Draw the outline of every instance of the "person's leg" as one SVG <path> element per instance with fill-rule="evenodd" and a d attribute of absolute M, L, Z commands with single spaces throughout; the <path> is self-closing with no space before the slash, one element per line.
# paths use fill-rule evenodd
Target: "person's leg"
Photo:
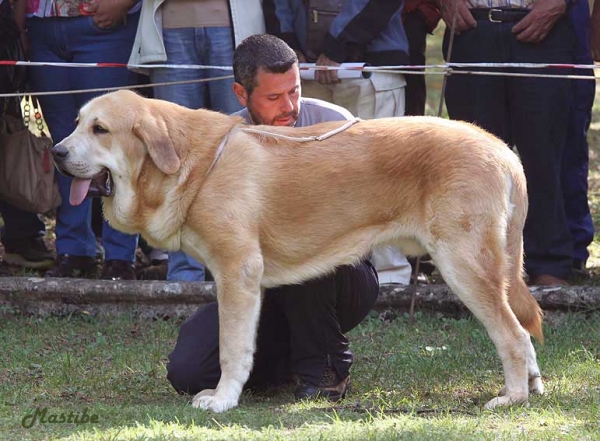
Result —
<path fill-rule="evenodd" d="M 90 258 L 95 255 L 95 239 L 90 224 L 90 200 L 85 200 L 79 207 L 72 206 L 69 201 L 71 179 L 57 172 L 56 176 L 62 199 L 62 205 L 57 209 L 56 230 L 56 250 L 58 255 L 82 256 Z M 74 59 L 68 48 L 67 40 L 72 41 L 77 38 L 72 32 L 70 25 L 72 19 L 34 18 L 28 20 L 28 28 L 30 43 L 30 61 L 68 62 Z M 69 135 L 75 128 L 75 120 L 79 108 L 75 94 L 40 96 L 39 100 L 53 141 L 57 143 Z M 73 69 L 58 67 L 31 67 L 29 71 L 31 88 L 37 92 L 71 90 L 73 86 L 69 79 Z M 79 72 L 80 75 L 86 72 Z"/>
<path fill-rule="evenodd" d="M 332 103 L 334 103 L 332 89 L 330 85 L 323 85 L 313 80 L 302 80 L 301 85 L 301 94 L 303 97 L 319 99 Z M 351 112 L 353 110 L 347 109 Z"/>
<path fill-rule="evenodd" d="M 567 224 L 573 240 L 573 267 L 577 270 L 584 270 L 589 256 L 588 247 L 594 239 L 594 227 L 588 201 L 588 189 L 589 149 L 587 139 L 587 135 L 591 119 L 591 113 L 595 90 L 595 85 L 594 81 L 574 80 L 572 86 L 573 101 L 567 137 L 567 141 L 562 159 L 561 179 Z"/>
<path fill-rule="evenodd" d="M 354 115 L 364 119 L 368 119 L 397 116 L 403 116 L 405 108 L 405 96 L 404 91 L 406 83 L 403 75 L 384 73 L 373 73 L 369 79 L 343 79 L 341 83 L 327 86 L 332 92 L 331 102 L 345 108 Z M 319 96 L 310 95 L 315 98 Z"/>
<path fill-rule="evenodd" d="M 175 347 L 169 356 L 169 362 L 167 366 L 167 378 L 178 393 L 183 394 L 195 394 L 205 389 L 212 389 L 216 387 L 221 374 L 219 362 L 219 338 L 218 307 L 216 302 L 203 307 L 187 319 L 181 326 Z"/>
<path fill-rule="evenodd" d="M 318 387 L 324 372 L 328 367 L 334 369 L 340 379 L 344 379 L 348 377 L 353 358 L 345 333 L 359 323 L 368 314 L 376 299 L 379 287 L 376 274 L 370 263 L 361 262 L 353 266 L 346 266 L 338 268 L 335 273 L 317 278 L 300 285 L 288 285 L 268 290 L 277 296 L 277 300 L 289 324 L 291 353 L 290 366 L 292 371 L 300 377 L 300 382 Z"/>
<path fill-rule="evenodd" d="M 400 250 L 392 246 L 380 246 L 373 250 L 371 259 L 377 271 L 380 284 L 395 283 L 405 285 L 409 285 L 412 272 L 412 267 L 408 260 Z"/>
<path fill-rule="evenodd" d="M 536 283 L 537 276 L 545 275 L 565 280 L 572 272 L 572 241 L 566 220 L 561 183 L 561 164 L 567 133 L 571 95 L 571 81 L 564 79 L 532 78 L 513 78 L 509 80 L 510 86 L 511 114 L 514 139 L 524 167 L 528 185 L 529 209 L 524 231 L 525 267 L 532 283 Z M 544 41 L 532 48 L 530 44 L 519 43 L 512 35 L 514 59 L 510 60 L 516 62 L 551 63 L 568 64 L 573 62 L 573 34 L 569 21 L 565 18 L 558 21 Z M 547 74 L 566 74 L 565 69 L 548 70 Z"/>
<path fill-rule="evenodd" d="M 425 55 L 426 49 L 427 26 L 420 11 L 417 10 L 403 15 L 403 22 L 409 45 L 409 61 L 411 65 L 425 65 L 426 59 Z M 419 74 L 405 74 L 406 84 L 406 98 L 405 115 L 424 115 L 426 100 L 426 88 L 425 75 Z"/>
<path fill-rule="evenodd" d="M 508 145 L 512 145 L 507 105 L 507 83 L 505 78 L 496 76 L 452 75 L 447 80 L 445 97 L 449 118 L 456 120 L 461 120 L 474 123 L 491 132 L 505 141 Z M 446 30 L 443 43 L 443 53 L 446 61 L 455 62 L 508 62 L 509 46 L 503 39 L 503 29 L 510 29 L 511 24 L 498 24 L 479 21 L 477 27 L 454 37 L 453 49 L 450 60 L 448 60 L 449 31 Z"/>
<path fill-rule="evenodd" d="M 202 28 L 183 28 L 179 29 L 163 29 L 163 35 L 168 64 L 205 64 L 206 60 L 201 57 L 205 41 Z M 189 108 L 196 109 L 206 107 L 207 103 L 206 83 L 197 82 L 193 83 L 154 87 L 154 97 L 160 99 L 176 103 Z M 205 268 L 193 258 L 181 251 L 168 253 L 168 264 L 167 281 L 205 281 Z M 201 79 L 206 77 L 206 72 L 202 70 L 188 69 L 175 69 L 158 68 L 150 70 L 151 83 L 157 83 L 181 81 Z"/>
<path fill-rule="evenodd" d="M 163 38 L 167 57 L 166 64 L 205 64 L 205 60 L 201 58 L 202 46 L 205 40 L 202 35 L 202 28 L 180 28 L 176 29 L 163 29 Z M 207 107 L 206 83 L 202 82 L 163 86 L 157 86 L 153 88 L 155 98 L 173 102 L 192 109 Z M 207 77 L 203 69 L 180 69 L 154 68 L 149 70 L 151 83 L 158 83 L 199 80 Z"/>
<path fill-rule="evenodd" d="M 216 301 L 200 309 L 182 324 L 175 348 L 169 356 L 167 367 L 167 378 L 178 393 L 195 394 L 205 389 L 214 389 L 217 385 L 221 375 L 219 360 L 219 330 L 218 307 Z M 245 388 L 262 389 L 279 385 L 285 382 L 289 357 L 289 333 L 284 317 L 272 296 L 266 293 L 261 308 L 261 315 L 257 335 L 257 347 L 254 358 L 254 366 Z"/>
<path fill-rule="evenodd" d="M 234 44 L 231 27 L 211 27 L 205 29 L 206 35 L 209 42 L 206 48 L 208 64 L 215 66 L 231 66 L 233 60 Z M 234 78 L 219 80 L 207 83 L 210 96 L 210 109 L 228 114 L 233 113 L 242 109 L 241 105 L 233 92 L 233 88 Z M 212 69 L 208 71 L 208 78 L 234 75 L 232 71 Z"/>
<path fill-rule="evenodd" d="M 45 230 L 45 226 L 37 214 L 22 210 L 4 201 L 0 201 L 0 214 L 4 223 L 3 233 L 1 239 L 5 249 L 4 257 L 5 263 L 22 267 L 39 269 L 51 267 L 54 261 L 52 253 L 47 247 L 44 241 Z"/>
<path fill-rule="evenodd" d="M 0 213 L 4 222 L 4 231 L 2 241 L 4 244 L 13 242 L 32 237 L 43 237 L 45 233 L 45 226 L 37 214 L 25 211 L 6 202 L 0 200 Z"/>
<path fill-rule="evenodd" d="M 84 17 L 73 19 L 72 32 L 78 37 L 76 42 L 70 42 L 74 62 L 103 62 L 126 63 L 129 57 L 135 36 L 139 14 L 128 15 L 126 22 L 110 30 L 99 29 L 93 23 L 92 17 Z M 135 258 L 138 236 L 120 232 L 104 221 L 102 228 L 102 242 L 105 252 L 105 267 L 101 278 L 114 279 L 134 279 L 133 262 Z M 112 68 L 92 68 L 82 72 L 76 69 L 69 69 L 70 83 L 75 89 L 85 89 L 134 85 L 136 75 L 127 69 L 120 67 Z M 76 99 L 78 108 L 94 97 L 100 95 L 105 92 L 77 94 Z M 95 250 L 95 240 L 93 244 Z"/>

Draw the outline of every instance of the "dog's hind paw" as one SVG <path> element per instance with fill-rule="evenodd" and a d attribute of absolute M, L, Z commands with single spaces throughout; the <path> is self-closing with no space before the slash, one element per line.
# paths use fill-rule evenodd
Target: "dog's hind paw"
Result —
<path fill-rule="evenodd" d="M 215 389 L 206 389 L 195 395 L 192 401 L 192 406 L 195 408 L 200 408 L 206 410 L 210 410 L 216 413 L 223 412 L 237 406 L 239 400 L 228 399 L 220 397 L 215 393 Z"/>

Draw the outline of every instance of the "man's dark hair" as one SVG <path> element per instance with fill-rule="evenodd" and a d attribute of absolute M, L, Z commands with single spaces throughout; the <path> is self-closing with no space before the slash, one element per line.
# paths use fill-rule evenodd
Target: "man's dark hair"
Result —
<path fill-rule="evenodd" d="M 266 34 L 250 36 L 241 42 L 239 46 L 235 49 L 233 57 L 233 69 L 235 81 L 243 86 L 246 91 L 250 95 L 256 85 L 255 80 L 258 69 L 262 69 L 270 73 L 286 73 L 298 60 L 296 53 L 282 40 L 272 35 Z"/>

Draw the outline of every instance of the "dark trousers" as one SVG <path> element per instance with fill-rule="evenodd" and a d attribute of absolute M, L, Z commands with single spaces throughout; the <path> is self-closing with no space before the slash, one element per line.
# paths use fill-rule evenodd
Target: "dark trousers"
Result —
<path fill-rule="evenodd" d="M 561 164 L 567 133 L 571 95 L 571 81 L 565 79 L 489 76 L 455 74 L 449 77 L 445 97 L 450 118 L 473 122 L 500 137 L 510 146 L 516 145 L 523 164 L 528 184 L 529 210 L 524 232 L 525 256 L 525 265 L 529 276 L 547 274 L 565 278 L 572 272 L 573 244 L 566 220 L 561 182 Z M 478 21 L 477 27 L 455 37 L 451 62 L 502 62 L 573 63 L 574 36 L 572 28 L 567 18 L 562 18 L 556 24 L 544 41 L 538 44 L 519 43 L 511 31 L 515 23 L 492 23 L 488 21 Z M 570 69 L 543 69 L 544 74 L 570 74 Z M 447 57 L 449 34 L 447 30 L 444 40 L 444 56 Z M 509 71 L 531 73 L 539 71 L 528 69 Z"/>
<path fill-rule="evenodd" d="M 4 222 L 4 230 L 2 242 L 6 244 L 23 239 L 33 237 L 39 237 L 45 235 L 45 226 L 36 213 L 25 211 L 10 204 L 4 201 L 0 201 L 0 213 Z"/>
<path fill-rule="evenodd" d="M 572 86 L 573 100 L 568 130 L 568 134 L 562 162 L 562 185 L 567 223 L 573 240 L 573 258 L 584 266 L 589 256 L 587 248 L 594 239 L 594 226 L 588 202 L 588 192 L 589 148 L 587 140 L 587 135 L 591 119 L 591 114 L 595 91 L 595 82 L 590 80 L 574 80 Z M 593 72 L 588 73 L 593 76 Z"/>
<path fill-rule="evenodd" d="M 426 61 L 426 48 L 427 26 L 425 21 L 420 11 L 417 10 L 406 14 L 403 18 L 403 23 L 407 37 L 409 46 L 409 64 L 414 65 L 425 65 Z M 426 102 L 426 86 L 425 75 L 419 74 L 406 74 L 405 103 L 405 115 L 424 115 Z"/>
<path fill-rule="evenodd" d="M 284 384 L 290 373 L 297 374 L 303 381 L 318 385 L 326 365 L 332 366 L 343 379 L 348 375 L 353 359 L 345 333 L 360 323 L 373 307 L 379 290 L 376 272 L 370 262 L 366 261 L 352 266 L 339 267 L 334 273 L 299 285 L 288 285 L 266 290 L 263 299 L 257 337 L 257 347 L 254 357 L 254 367 L 246 386 L 259 389 Z M 175 348 L 169 357 L 167 378 L 179 393 L 195 394 L 204 389 L 216 387 L 220 377 L 218 330 L 218 308 L 215 302 L 200 309 L 182 324 Z"/>

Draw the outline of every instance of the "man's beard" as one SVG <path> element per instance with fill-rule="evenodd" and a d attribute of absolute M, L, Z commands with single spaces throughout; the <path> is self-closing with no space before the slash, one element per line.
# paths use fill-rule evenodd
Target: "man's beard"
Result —
<path fill-rule="evenodd" d="M 296 109 L 290 112 L 277 115 L 277 116 L 270 120 L 268 120 L 261 115 L 252 111 L 249 106 L 247 108 L 252 121 L 256 125 L 274 125 L 277 120 L 286 118 L 291 117 L 292 119 L 288 126 L 294 126 L 297 122 L 299 111 Z"/>

